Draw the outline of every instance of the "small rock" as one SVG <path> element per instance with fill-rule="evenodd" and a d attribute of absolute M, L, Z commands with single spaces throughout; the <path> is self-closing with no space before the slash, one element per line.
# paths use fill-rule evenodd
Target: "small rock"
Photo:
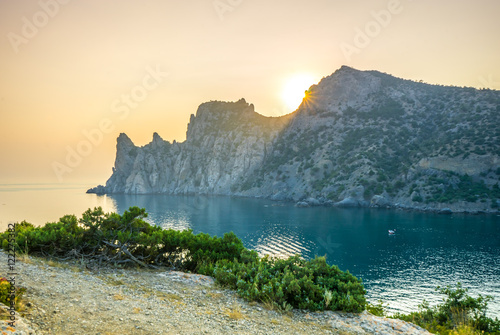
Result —
<path fill-rule="evenodd" d="M 440 210 L 439 209 L 438 214 L 451 214 L 454 212 L 449 208 L 444 208 Z"/>
<path fill-rule="evenodd" d="M 349 197 L 346 198 L 334 204 L 335 206 L 342 207 L 358 207 L 359 205 L 359 201 L 353 198 Z"/>
<path fill-rule="evenodd" d="M 320 206 L 321 204 L 319 200 L 315 198 L 309 197 L 311 198 L 308 198 L 304 201 L 306 202 L 311 206 Z"/>

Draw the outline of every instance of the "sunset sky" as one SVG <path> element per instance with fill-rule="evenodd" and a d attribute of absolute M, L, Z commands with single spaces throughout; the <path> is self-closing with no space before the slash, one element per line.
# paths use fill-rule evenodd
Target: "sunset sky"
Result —
<path fill-rule="evenodd" d="M 331 0 L 198 0 L 182 1 L 160 0 L 0 0 L 0 183 L 74 183 L 103 184 L 110 175 L 115 156 L 116 137 L 123 131 L 138 145 L 147 145 L 155 131 L 166 140 L 184 141 L 189 118 L 201 103 L 212 100 L 234 101 L 243 98 L 254 104 L 257 112 L 269 116 L 278 116 L 294 111 L 288 90 L 302 92 L 310 85 L 344 65 L 363 70 L 379 70 L 402 78 L 446 85 L 500 88 L 500 1 L 414 0 L 349 1 Z M 82 152 L 80 159 L 73 157 L 68 161 L 68 154 Z"/>

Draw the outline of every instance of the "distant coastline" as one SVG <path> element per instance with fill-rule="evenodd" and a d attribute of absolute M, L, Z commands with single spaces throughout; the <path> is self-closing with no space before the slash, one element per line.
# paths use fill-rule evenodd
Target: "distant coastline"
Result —
<path fill-rule="evenodd" d="M 87 194 L 95 194 L 99 196 L 106 195 L 160 195 L 183 196 L 203 196 L 226 197 L 248 198 L 259 199 L 265 199 L 281 203 L 293 204 L 299 208 L 324 207 L 351 208 L 365 208 L 382 209 L 420 212 L 446 215 L 453 214 L 478 215 L 483 214 L 495 215 L 500 215 L 500 210 L 486 209 L 484 205 L 477 205 L 465 202 L 449 207 L 445 205 L 439 207 L 429 206 L 411 206 L 398 203 L 394 203 L 386 202 L 382 205 L 378 203 L 373 203 L 363 200 L 360 201 L 355 199 L 349 198 L 339 202 L 335 202 L 325 199 L 308 198 L 300 201 L 296 201 L 292 199 L 272 199 L 274 197 L 254 196 L 235 194 L 212 194 L 188 193 L 177 194 L 173 193 L 148 193 L 132 194 L 123 192 L 111 193 L 106 193 L 104 186 L 101 185 L 91 188 L 86 191 Z"/>

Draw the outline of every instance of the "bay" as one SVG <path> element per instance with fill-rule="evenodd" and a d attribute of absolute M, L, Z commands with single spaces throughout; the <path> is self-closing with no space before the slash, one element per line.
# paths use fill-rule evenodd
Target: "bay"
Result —
<path fill-rule="evenodd" d="M 474 296 L 480 294 L 493 296 L 495 300 L 489 303 L 489 316 L 500 317 L 500 215 L 443 215 L 375 209 L 297 208 L 290 204 L 258 199 L 205 196 L 129 195 L 114 195 L 100 196 L 84 193 L 86 187 L 79 185 L 61 185 L 39 184 L 35 185 L 0 185 L 0 229 L 5 230 L 8 222 L 26 220 L 37 225 L 56 220 L 65 214 L 74 214 L 78 216 L 89 207 L 102 206 L 105 211 L 115 211 L 122 213 L 131 206 L 145 207 L 149 215 L 146 221 L 166 228 L 187 229 L 219 236 L 231 231 L 241 238 L 246 247 L 256 250 L 262 255 L 267 254 L 280 257 L 298 254 L 307 259 L 317 255 L 326 256 L 329 263 L 338 265 L 341 270 L 347 270 L 363 280 L 369 301 L 375 303 L 380 299 L 388 305 L 387 309 L 390 313 L 415 311 L 424 298 L 432 304 L 439 303 L 443 297 L 434 291 L 436 286 L 454 285 L 460 281 Z M 388 235 L 388 229 L 396 229 L 396 235 Z"/>

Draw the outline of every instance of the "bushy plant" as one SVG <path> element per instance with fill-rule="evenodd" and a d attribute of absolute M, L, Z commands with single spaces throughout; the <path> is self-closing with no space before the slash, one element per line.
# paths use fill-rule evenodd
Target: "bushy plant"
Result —
<path fill-rule="evenodd" d="M 219 262 L 214 270 L 214 277 L 221 283 L 237 290 L 244 299 L 266 302 L 271 301 L 278 306 L 290 305 L 296 308 L 314 310 L 341 310 L 349 312 L 360 312 L 364 310 L 366 301 L 364 296 L 365 291 L 361 281 L 348 272 L 340 271 L 336 265 L 331 266 L 327 264 L 324 257 L 317 257 L 309 261 L 305 261 L 298 256 L 294 256 L 284 259 L 266 257 L 260 258 L 253 252 L 245 251 L 245 261 Z"/>
<path fill-rule="evenodd" d="M 366 304 L 366 310 L 370 313 L 376 316 L 382 317 L 386 316 L 384 308 L 384 305 L 382 300 L 379 300 L 377 304 L 373 304 L 369 303 Z"/>
<path fill-rule="evenodd" d="M 446 296 L 442 304 L 432 307 L 424 300 L 418 311 L 408 314 L 396 314 L 392 317 L 415 323 L 433 333 L 442 334 L 453 334 L 457 332 L 457 329 L 470 329 L 474 331 L 482 331 L 488 334 L 500 334 L 500 320 L 488 318 L 486 314 L 488 302 L 494 299 L 490 296 L 485 296 L 479 295 L 476 299 L 467 294 L 468 290 L 459 283 L 457 283 L 456 287 L 448 286 L 444 288 L 438 287 L 435 289 Z"/>

